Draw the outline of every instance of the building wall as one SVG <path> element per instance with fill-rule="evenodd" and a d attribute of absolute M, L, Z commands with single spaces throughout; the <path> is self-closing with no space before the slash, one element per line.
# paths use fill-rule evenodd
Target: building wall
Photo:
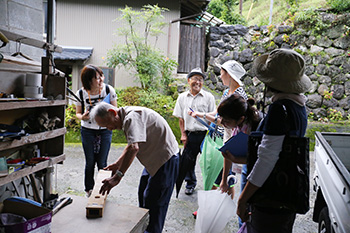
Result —
<path fill-rule="evenodd" d="M 43 0 L 0 0 L 0 29 L 6 30 L 15 33 L 20 34 L 26 37 L 29 37 L 34 39 L 43 40 L 44 22 Z M 34 60 L 40 61 L 44 53 L 42 49 L 29 46 L 22 44 L 20 48 L 20 51 Z M 2 53 L 10 55 L 16 52 L 16 42 L 10 41 L 10 43 L 4 47 L 0 49 Z M 17 44 L 17 48 L 20 46 Z"/>
<path fill-rule="evenodd" d="M 156 1 L 139 0 L 130 2 L 125 0 L 120 1 L 108 0 L 95 1 L 91 0 L 57 0 L 57 19 L 56 38 L 55 43 L 64 46 L 90 47 L 94 48 L 92 56 L 86 63 L 102 66 L 106 66 L 105 61 L 108 49 L 112 48 L 114 44 L 124 43 L 124 38 L 115 35 L 117 28 L 121 26 L 121 22 L 113 21 L 121 15 L 120 8 L 124 8 L 126 4 L 136 9 L 148 4 L 156 4 Z M 178 55 L 179 31 L 179 23 L 174 24 L 169 24 L 170 28 L 170 37 L 169 34 L 169 27 L 164 28 L 164 34 L 158 39 L 157 47 L 170 57 L 177 60 Z M 168 1 L 163 4 L 159 2 L 159 6 L 168 8 L 170 10 L 164 14 L 165 22 L 169 22 L 180 17 L 180 7 L 178 1 Z M 115 74 L 115 87 L 123 87 L 135 85 L 130 73 L 121 68 L 117 68 Z M 79 82 L 79 77 L 73 77 L 73 89 L 81 85 L 76 83 Z"/>

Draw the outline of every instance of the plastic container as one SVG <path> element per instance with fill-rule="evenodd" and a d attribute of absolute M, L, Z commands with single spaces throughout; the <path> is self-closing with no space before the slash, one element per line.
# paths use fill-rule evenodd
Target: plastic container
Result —
<path fill-rule="evenodd" d="M 26 86 L 38 86 L 38 87 L 42 85 L 42 76 L 41 74 L 33 73 L 29 73 L 27 74 L 26 75 Z"/>
<path fill-rule="evenodd" d="M 39 98 L 37 99 L 43 98 L 43 87 L 41 86 L 25 86 L 24 89 L 24 97 L 27 98 Z"/>

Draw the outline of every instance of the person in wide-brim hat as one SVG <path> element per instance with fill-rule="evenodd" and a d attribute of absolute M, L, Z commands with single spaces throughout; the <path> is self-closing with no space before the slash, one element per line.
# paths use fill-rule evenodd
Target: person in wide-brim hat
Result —
<path fill-rule="evenodd" d="M 304 74 L 305 70 L 305 62 L 302 56 L 298 53 L 289 49 L 276 49 L 269 53 L 259 57 L 254 60 L 252 69 L 256 77 L 265 84 L 267 92 L 272 95 L 268 110 L 264 118 L 257 131 L 262 132 L 262 137 L 261 142 L 256 150 L 257 156 L 256 161 L 250 161 L 251 165 L 248 171 L 247 182 L 241 185 L 243 189 L 237 203 L 237 214 L 246 224 L 247 232 L 275 232 L 292 233 L 297 211 L 297 209 L 289 198 L 295 199 L 300 193 L 300 188 L 296 189 L 292 183 L 290 177 L 294 175 L 280 167 L 279 159 L 286 147 L 284 143 L 286 135 L 292 138 L 304 138 L 306 132 L 308 120 L 306 109 L 306 105 L 307 97 L 303 94 L 309 90 L 312 84 L 309 78 Z M 292 156 L 288 157 L 285 163 L 293 166 L 292 158 L 304 156 L 293 150 Z M 280 189 L 287 190 L 291 195 L 274 196 L 270 193 L 279 193 Z M 278 179 L 272 171 L 280 171 L 283 170 L 283 179 Z M 305 204 L 309 202 L 307 194 L 301 198 Z M 282 180 L 289 180 L 282 187 L 277 184 Z M 298 188 L 308 184 L 305 182 L 299 181 Z M 264 198 L 258 198 L 253 198 L 263 194 Z M 303 171 L 298 165 L 298 172 Z M 271 186 L 268 184 L 273 179 Z M 248 151 L 254 149 L 250 147 Z M 310 179 L 307 176 L 305 180 Z"/>
<path fill-rule="evenodd" d="M 258 79 L 264 83 L 268 86 L 276 90 L 287 93 L 304 93 L 308 91 L 312 85 L 311 81 L 308 76 L 304 75 L 305 69 L 305 62 L 302 56 L 298 53 L 292 50 L 288 49 L 276 49 L 269 53 L 270 54 L 265 54 L 259 57 L 254 60 L 252 69 Z"/>

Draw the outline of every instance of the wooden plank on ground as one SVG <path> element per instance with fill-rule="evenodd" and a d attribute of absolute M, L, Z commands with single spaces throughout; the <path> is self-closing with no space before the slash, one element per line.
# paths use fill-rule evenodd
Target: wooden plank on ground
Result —
<path fill-rule="evenodd" d="M 99 170 L 95 181 L 95 185 L 93 190 L 88 200 L 88 202 L 86 208 L 86 217 L 89 218 L 95 218 L 102 217 L 106 199 L 107 197 L 107 193 L 104 195 L 99 194 L 99 191 L 102 185 L 102 181 L 107 178 L 110 177 L 112 172 L 110 171 L 103 170 Z"/>

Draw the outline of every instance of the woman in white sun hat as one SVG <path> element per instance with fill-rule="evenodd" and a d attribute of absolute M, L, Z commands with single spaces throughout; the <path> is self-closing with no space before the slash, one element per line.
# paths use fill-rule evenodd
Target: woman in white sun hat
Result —
<path fill-rule="evenodd" d="M 248 176 L 248 180 L 246 185 L 238 200 L 237 209 L 237 214 L 245 223 L 248 219 L 248 212 L 250 211 L 250 220 L 247 224 L 247 228 L 248 232 L 269 232 L 288 233 L 292 232 L 294 222 L 296 216 L 296 212 L 283 206 L 276 208 L 262 206 L 258 204 L 254 204 L 248 205 L 248 201 L 253 195 L 264 183 L 269 176 L 275 165 L 279 157 L 285 135 L 288 131 L 291 136 L 304 137 L 307 126 L 307 117 L 305 103 L 307 99 L 303 93 L 307 92 L 311 86 L 311 80 L 304 74 L 305 66 L 305 62 L 302 56 L 298 53 L 292 50 L 286 49 L 277 49 L 267 54 L 263 55 L 254 60 L 252 69 L 258 79 L 266 85 L 267 91 L 273 92 L 272 101 L 262 125 L 263 136 L 262 141 L 258 149 L 258 158 L 252 170 Z M 287 121 L 285 120 L 286 112 L 288 116 Z"/>
<path fill-rule="evenodd" d="M 235 93 L 241 96 L 246 100 L 248 99 L 243 87 L 244 85 L 241 78 L 247 73 L 241 64 L 234 60 L 229 60 L 223 64 L 217 66 L 221 68 L 220 73 L 220 77 L 224 85 L 230 87 L 223 92 L 220 103 L 226 99 L 230 96 Z M 234 164 L 228 159 L 224 158 L 223 170 L 219 173 L 218 177 L 214 183 L 214 189 L 220 187 L 221 190 L 230 194 L 233 199 L 234 195 L 234 185 L 237 181 L 234 179 L 232 179 L 227 182 L 227 177 L 236 174 L 240 168 L 238 165 Z M 244 131 L 246 133 L 251 130 L 245 126 L 242 128 L 239 127 L 233 128 L 224 127 L 224 143 L 231 137 L 235 135 L 240 131 Z M 232 171 L 231 167 L 233 167 L 235 171 Z"/>

